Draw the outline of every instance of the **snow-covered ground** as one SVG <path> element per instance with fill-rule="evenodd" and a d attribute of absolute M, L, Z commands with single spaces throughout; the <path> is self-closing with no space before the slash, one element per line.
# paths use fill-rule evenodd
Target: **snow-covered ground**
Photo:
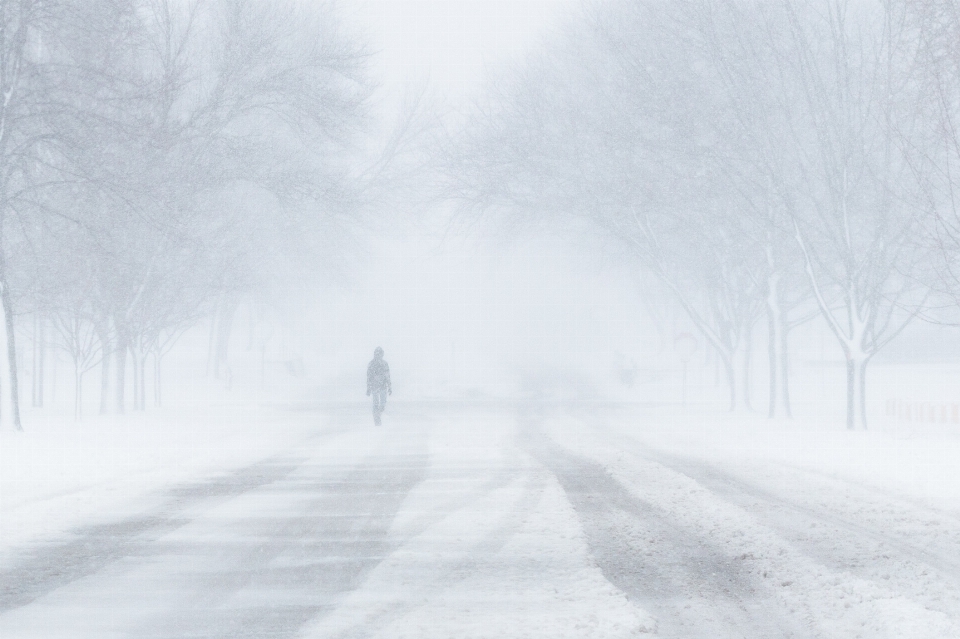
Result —
<path fill-rule="evenodd" d="M 295 411 L 258 409 L 155 413 L 144 417 L 35 421 L 25 434 L 3 433 L 0 442 L 0 637 L 631 637 L 960 637 L 960 480 L 950 464 L 960 457 L 960 438 L 948 428 L 849 432 L 826 420 L 774 421 L 644 404 L 392 403 L 379 429 L 372 426 L 365 404 L 346 404 Z"/>
<path fill-rule="evenodd" d="M 154 509 L 156 494 L 166 487 L 242 467 L 289 447 L 319 429 L 344 429 L 350 424 L 339 422 L 331 424 L 327 414 L 223 408 L 214 410 L 164 411 L 117 416 L 91 416 L 78 423 L 67 413 L 33 411 L 25 416 L 25 432 L 0 431 L 0 558 L 5 559 L 22 543 L 57 537 L 80 525 L 113 521 L 138 510 Z"/>
<path fill-rule="evenodd" d="M 652 408 L 635 408 L 611 413 L 593 408 L 545 420 L 545 430 L 557 441 L 593 461 L 656 515 L 642 524 L 631 550 L 652 556 L 651 564 L 679 566 L 708 551 L 727 573 L 737 575 L 749 597 L 738 597 L 737 606 L 717 604 L 723 600 L 696 569 L 686 577 L 686 589 L 671 603 L 660 602 L 660 627 L 673 636 L 738 636 L 728 632 L 738 627 L 743 636 L 960 637 L 960 480 L 955 471 L 955 460 L 960 458 L 960 439 L 943 433 L 906 439 L 883 432 L 848 431 L 826 421 L 783 421 Z M 685 543 L 679 544 L 680 561 L 674 561 L 663 529 L 648 523 L 656 517 L 666 521 L 668 534 L 696 540 L 693 551 Z M 763 600 L 763 614 L 737 620 L 737 608 Z M 758 620 L 780 620 L 775 629 L 752 626 Z M 704 630 L 704 619 L 715 619 L 714 630 Z M 682 569 L 669 576 L 683 583 Z"/>

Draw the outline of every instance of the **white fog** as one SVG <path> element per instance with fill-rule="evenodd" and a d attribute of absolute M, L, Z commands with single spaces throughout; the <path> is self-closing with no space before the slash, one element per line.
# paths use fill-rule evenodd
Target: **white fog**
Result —
<path fill-rule="evenodd" d="M 960 638 L 960 3 L 942 0 L 0 0 L 0 635 L 3 639 L 200 638 L 919 638 Z"/>

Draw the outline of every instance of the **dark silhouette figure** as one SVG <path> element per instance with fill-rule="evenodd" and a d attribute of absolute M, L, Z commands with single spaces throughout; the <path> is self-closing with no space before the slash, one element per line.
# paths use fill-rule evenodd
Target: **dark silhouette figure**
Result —
<path fill-rule="evenodd" d="M 372 406 L 375 425 L 379 426 L 381 422 L 381 415 L 385 408 L 387 395 L 392 393 L 389 366 L 383 358 L 384 352 L 382 348 L 376 347 L 373 360 L 369 363 L 367 371 L 367 395 L 372 397 Z"/>

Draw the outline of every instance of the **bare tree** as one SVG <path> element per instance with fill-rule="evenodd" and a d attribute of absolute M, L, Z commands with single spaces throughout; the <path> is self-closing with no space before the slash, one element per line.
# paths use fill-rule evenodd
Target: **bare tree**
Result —
<path fill-rule="evenodd" d="M 32 406 L 36 408 L 44 406 L 44 387 L 45 377 L 44 370 L 47 346 L 46 333 L 47 320 L 41 313 L 34 313 L 31 341 L 32 347 Z"/>
<path fill-rule="evenodd" d="M 77 42 L 90 41 L 90 34 L 103 32 L 104 25 L 110 24 L 114 33 L 123 28 L 122 16 L 131 14 L 131 4 L 125 0 L 11 0 L 0 3 L 0 81 L 4 98 L 0 110 L 0 295 L 4 307 L 10 389 L 12 400 L 12 420 L 18 429 L 19 424 L 14 317 L 21 310 L 40 309 L 50 301 L 51 283 L 38 279 L 46 270 L 41 261 L 53 256 L 54 263 L 61 259 L 55 247 L 41 236 L 49 229 L 47 221 L 77 220 L 63 203 L 71 200 L 70 185 L 77 183 L 77 177 L 70 169 L 67 159 L 77 125 L 98 85 L 86 86 L 83 80 L 93 77 L 75 55 Z"/>
<path fill-rule="evenodd" d="M 948 0 L 925 0 L 910 4 L 911 16 L 920 34 L 920 63 L 925 121 L 929 124 L 925 137 L 917 141 L 915 170 L 923 186 L 923 202 L 930 214 L 926 228 L 924 247 L 932 258 L 929 283 L 936 293 L 948 300 L 953 309 L 952 320 L 956 321 L 956 310 L 960 305 L 960 6 Z"/>
<path fill-rule="evenodd" d="M 793 219 L 795 237 L 803 255 L 803 263 L 820 312 L 844 352 L 847 372 L 847 427 L 866 426 L 866 370 L 871 358 L 897 336 L 915 315 L 920 295 L 914 274 L 919 262 L 913 239 L 919 229 L 920 211 L 913 203 L 914 177 L 908 140 L 917 132 L 919 120 L 917 85 L 912 75 L 918 40 L 907 25 L 905 5 L 894 3 L 866 3 L 854 5 L 833 1 L 792 4 L 790 11 L 791 44 L 783 52 L 780 67 L 799 90 L 792 108 L 797 125 L 789 129 L 789 142 L 795 150 L 801 189 L 785 194 L 784 203 Z"/>
<path fill-rule="evenodd" d="M 29 182 L 25 177 L 29 173 L 39 146 L 43 143 L 44 131 L 40 122 L 46 109 L 45 96 L 38 91 L 40 35 L 43 30 L 46 6 L 38 0 L 4 0 L 0 5 L 0 301 L 3 311 L 7 351 L 6 355 L 11 414 L 9 418 L 15 430 L 22 430 L 19 411 L 19 400 L 13 301 L 10 283 L 6 231 L 17 204 Z"/>
<path fill-rule="evenodd" d="M 489 103 L 481 107 L 461 149 L 450 153 L 453 195 L 485 210 L 512 209 L 554 228 L 591 226 L 629 247 L 642 265 L 664 283 L 723 361 L 728 383 L 730 409 L 747 396 L 736 371 L 764 300 L 753 276 L 763 252 L 744 232 L 741 199 L 710 153 L 717 135 L 698 108 L 716 103 L 714 84 L 704 77 L 696 49 L 685 45 L 681 14 L 660 3 L 619 3 L 588 16 L 588 30 L 567 34 L 560 47 L 533 61 L 505 88 L 494 89 Z"/>
<path fill-rule="evenodd" d="M 714 143 L 702 150 L 735 194 L 729 214 L 746 219 L 740 224 L 752 251 L 760 255 L 751 271 L 756 289 L 761 292 L 767 321 L 768 381 L 768 416 L 773 417 L 781 410 L 790 416 L 788 332 L 814 316 L 804 308 L 813 300 L 803 272 L 801 256 L 794 239 L 790 215 L 783 203 L 783 194 L 796 190 L 797 174 L 791 146 L 784 144 L 783 133 L 791 127 L 790 89 L 784 85 L 779 52 L 788 37 L 788 21 L 781 5 L 763 2 L 733 2 L 713 3 L 692 1 L 681 9 L 682 20 L 690 26 L 687 42 L 709 72 L 705 74 L 714 87 L 698 118 L 710 123 Z"/>
<path fill-rule="evenodd" d="M 82 384 L 84 374 L 99 364 L 102 353 L 102 346 L 99 341 L 86 302 L 79 301 L 80 305 L 72 308 L 62 308 L 53 317 L 53 325 L 60 338 L 60 346 L 71 357 L 74 367 L 74 418 L 80 420 L 82 413 Z"/>
<path fill-rule="evenodd" d="M 734 370 L 738 352 L 749 360 L 751 337 L 759 315 L 766 315 L 770 380 L 769 415 L 781 404 L 789 413 L 787 333 L 816 309 L 836 338 L 847 360 L 847 426 L 866 425 L 865 377 L 868 361 L 905 328 L 924 299 L 915 273 L 921 260 L 913 240 L 925 209 L 918 203 L 917 156 L 922 128 L 922 88 L 915 71 L 920 39 L 909 20 L 908 3 L 799 0 L 781 3 L 688 0 L 674 3 L 628 2 L 599 5 L 552 50 L 533 61 L 510 83 L 500 83 L 467 130 L 459 154 L 451 152 L 452 193 L 482 209 L 512 209 L 538 221 L 582 220 L 633 246 L 640 261 L 664 282 L 725 363 L 733 406 L 738 384 Z M 744 376 L 742 396 L 748 401 L 749 382 Z"/>
<path fill-rule="evenodd" d="M 277 255 L 306 257 L 336 251 L 335 219 L 348 218 L 355 195 L 350 185 L 351 142 L 363 124 L 370 88 L 364 77 L 366 53 L 340 30 L 331 5 L 303 6 L 293 2 L 145 0 L 128 4 L 135 10 L 93 32 L 64 40 L 62 48 L 84 73 L 63 82 L 76 85 L 77 104 L 61 125 L 69 140 L 69 171 L 78 195 L 74 231 L 85 239 L 83 251 L 95 256 L 97 328 L 104 349 L 102 398 L 112 375 L 115 410 L 124 410 L 128 355 L 133 354 L 137 406 L 143 409 L 145 359 L 160 333 L 182 326 L 186 317 L 198 319 L 222 293 L 240 291 L 268 281 Z M 90 22 L 103 21 L 103 14 L 80 5 L 78 12 Z"/>
<path fill-rule="evenodd" d="M 178 341 L 192 325 L 190 322 L 179 325 L 165 327 L 155 338 L 150 347 L 150 352 L 153 356 L 154 365 L 153 378 L 153 386 L 154 406 L 158 408 L 162 407 L 162 362 L 165 356 L 171 351 Z"/>

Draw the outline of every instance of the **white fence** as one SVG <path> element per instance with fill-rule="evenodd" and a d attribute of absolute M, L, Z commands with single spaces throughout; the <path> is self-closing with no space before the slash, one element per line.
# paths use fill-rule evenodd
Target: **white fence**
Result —
<path fill-rule="evenodd" d="M 960 403 L 920 401 L 909 401 L 897 399 L 888 399 L 885 406 L 885 417 L 889 419 L 904 422 L 939 424 L 960 424 Z"/>

